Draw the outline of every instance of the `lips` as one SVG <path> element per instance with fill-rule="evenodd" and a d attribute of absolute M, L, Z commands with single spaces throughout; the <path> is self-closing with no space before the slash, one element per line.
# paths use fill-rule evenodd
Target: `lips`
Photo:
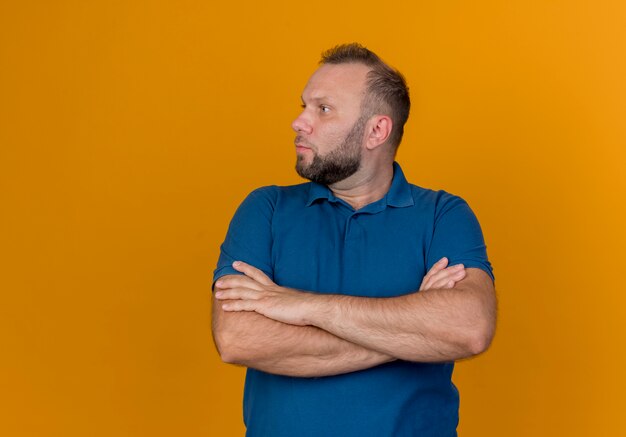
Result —
<path fill-rule="evenodd" d="M 307 145 L 306 144 L 305 140 L 300 136 L 299 136 L 295 138 L 294 142 L 297 151 L 302 152 L 307 150 L 311 150 L 312 148 Z"/>

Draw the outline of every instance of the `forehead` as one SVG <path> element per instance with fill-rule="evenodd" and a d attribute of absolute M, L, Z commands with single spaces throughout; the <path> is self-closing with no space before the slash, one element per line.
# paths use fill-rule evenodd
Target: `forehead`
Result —
<path fill-rule="evenodd" d="M 346 64 L 324 64 L 315 71 L 309 80 L 304 90 L 303 95 L 303 99 L 334 99 L 342 101 L 349 100 L 356 100 L 359 104 L 366 90 L 366 76 L 371 68 L 359 63 L 350 63 Z"/>

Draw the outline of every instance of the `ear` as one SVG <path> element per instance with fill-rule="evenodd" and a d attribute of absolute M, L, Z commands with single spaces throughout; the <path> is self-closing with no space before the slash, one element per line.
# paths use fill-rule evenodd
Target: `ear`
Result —
<path fill-rule="evenodd" d="M 370 127 L 366 145 L 369 150 L 373 150 L 386 142 L 391 134 L 393 123 L 390 117 L 385 115 L 376 115 L 369 120 Z"/>

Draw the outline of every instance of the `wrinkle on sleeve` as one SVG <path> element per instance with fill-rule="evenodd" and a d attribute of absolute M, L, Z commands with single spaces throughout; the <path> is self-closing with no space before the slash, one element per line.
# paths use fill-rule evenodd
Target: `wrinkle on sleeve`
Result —
<path fill-rule="evenodd" d="M 213 283 L 222 276 L 233 274 L 241 274 L 232 267 L 233 261 L 243 261 L 263 271 L 267 276 L 273 280 L 274 273 L 271 263 L 272 235 L 271 227 L 276 195 L 275 187 L 264 187 L 251 192 L 237 209 L 230 223 L 225 239 L 220 248 L 220 254 L 216 268 L 214 272 Z"/>
<path fill-rule="evenodd" d="M 479 223 L 475 215 L 467 203 L 462 198 L 440 191 L 440 197 L 436 207 L 433 234 L 427 257 L 427 271 L 431 268 L 435 262 L 444 257 L 448 258 L 450 266 L 463 263 L 466 268 L 480 268 L 494 280 L 493 269 L 488 259 L 484 237 Z"/>

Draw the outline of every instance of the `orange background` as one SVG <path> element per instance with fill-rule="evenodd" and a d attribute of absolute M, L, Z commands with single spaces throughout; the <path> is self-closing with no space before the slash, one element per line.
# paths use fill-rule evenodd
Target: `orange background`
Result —
<path fill-rule="evenodd" d="M 209 288 L 219 246 L 235 208 L 249 191 L 261 185 L 297 183 L 290 121 L 298 114 L 300 93 L 322 50 L 341 42 L 360 41 L 406 74 L 415 103 L 398 159 L 412 183 L 457 193 L 468 200 L 482 222 L 501 297 L 499 328 L 491 350 L 480 358 L 459 364 L 454 378 L 462 393 L 460 436 L 618 436 L 623 428 L 626 308 L 624 289 L 626 154 L 626 7 L 623 1 L 556 1 L 388 2 L 323 0 L 315 3 L 175 1 L 4 1 L 0 6 L 0 245 L 2 249 L 0 315 L 0 436 L 171 436 L 240 435 L 243 370 L 220 363 L 210 338 Z"/>

